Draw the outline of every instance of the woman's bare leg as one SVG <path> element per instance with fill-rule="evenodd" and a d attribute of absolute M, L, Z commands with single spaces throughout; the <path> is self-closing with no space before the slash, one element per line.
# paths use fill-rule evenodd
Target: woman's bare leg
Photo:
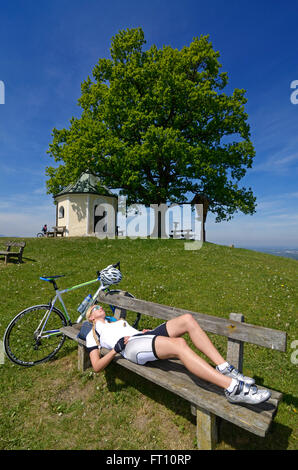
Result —
<path fill-rule="evenodd" d="M 172 319 L 167 322 L 167 329 L 169 336 L 174 338 L 181 337 L 183 334 L 188 333 L 194 345 L 198 349 L 204 354 L 216 365 L 222 364 L 226 361 L 220 354 L 212 343 L 209 338 L 196 321 L 191 314 L 185 314 Z"/>
<path fill-rule="evenodd" d="M 162 336 L 157 336 L 155 342 L 155 348 L 157 356 L 161 359 L 178 358 L 190 372 L 202 379 L 217 385 L 225 389 L 228 388 L 232 381 L 232 379 L 222 374 L 211 366 L 203 359 L 196 354 L 187 344 L 183 338 L 170 338 Z"/>

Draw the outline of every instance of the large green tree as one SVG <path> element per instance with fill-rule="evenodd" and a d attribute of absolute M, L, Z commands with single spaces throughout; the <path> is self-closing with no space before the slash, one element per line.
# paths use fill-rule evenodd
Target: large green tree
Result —
<path fill-rule="evenodd" d="M 195 37 L 190 45 L 179 50 L 166 45 L 159 50 L 155 45 L 144 51 L 145 40 L 142 28 L 122 30 L 111 39 L 111 58 L 99 59 L 92 72 L 93 78 L 88 77 L 81 85 L 82 94 L 77 103 L 82 109 L 81 118 L 71 118 L 69 129 L 53 130 L 53 139 L 48 152 L 55 160 L 56 166 L 47 168 L 48 192 L 54 194 L 76 179 L 87 168 L 102 178 L 103 183 L 111 188 L 121 188 L 129 203 L 151 204 L 196 202 L 204 204 L 205 216 L 208 210 L 216 214 L 216 221 L 229 220 L 237 210 L 249 215 L 255 212 L 255 200 L 251 188 L 242 188 L 238 184 L 252 165 L 254 152 L 244 106 L 246 102 L 244 89 L 235 89 L 230 95 L 224 92 L 228 82 L 227 74 L 220 71 L 219 52 L 214 51 L 208 36 Z"/>

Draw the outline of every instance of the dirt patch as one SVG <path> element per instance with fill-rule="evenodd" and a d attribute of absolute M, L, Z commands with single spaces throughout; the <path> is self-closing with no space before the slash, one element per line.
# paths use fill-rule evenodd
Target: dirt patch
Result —
<path fill-rule="evenodd" d="M 153 405 L 147 401 L 145 401 L 144 406 L 138 410 L 136 415 L 132 422 L 132 426 L 133 426 L 139 431 L 146 431 L 152 421 L 154 412 Z"/>
<path fill-rule="evenodd" d="M 157 404 L 157 403 L 147 399 L 142 400 L 142 406 L 137 411 L 135 417 L 132 422 L 132 426 L 138 431 L 144 433 L 152 433 L 152 436 L 158 434 L 162 441 L 166 442 L 167 448 L 172 450 L 177 449 L 192 449 L 194 444 L 195 426 L 192 422 L 182 416 L 178 415 L 161 404 Z"/>
<path fill-rule="evenodd" d="M 87 401 L 93 396 L 94 392 L 94 387 L 95 385 L 93 381 L 89 381 L 84 384 L 79 383 L 77 379 L 74 379 L 67 387 L 59 391 L 56 398 L 59 400 L 64 401 L 71 403 L 78 400 Z"/>

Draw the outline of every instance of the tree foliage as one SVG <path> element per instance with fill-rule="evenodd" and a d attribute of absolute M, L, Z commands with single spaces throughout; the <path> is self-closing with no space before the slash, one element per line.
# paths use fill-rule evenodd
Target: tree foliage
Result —
<path fill-rule="evenodd" d="M 195 195 L 203 195 L 208 201 L 209 209 L 217 215 L 217 221 L 230 218 L 237 210 L 252 214 L 255 209 L 255 199 L 251 189 L 239 187 L 239 183 L 253 163 L 254 150 L 250 137 L 250 129 L 244 107 L 246 103 L 245 90 L 236 88 L 230 96 L 224 92 L 228 82 L 227 74 L 220 71 L 219 52 L 214 51 L 208 36 L 195 37 L 190 45 L 179 50 L 166 46 L 159 49 L 154 45 L 144 51 L 145 41 L 144 34 L 141 28 L 120 31 L 112 40 L 110 52 L 112 57 L 99 59 L 92 72 L 93 78 L 88 77 L 81 85 L 81 96 L 78 101 L 82 111 L 81 118 L 71 118 L 69 129 L 53 130 L 53 140 L 49 147 L 49 153 L 55 160 L 56 166 L 47 168 L 49 193 L 57 193 L 87 169 L 100 176 L 105 184 L 111 188 L 122 188 L 122 193 L 127 195 L 128 203 L 138 202 L 145 204 L 172 202 L 185 203 Z"/>

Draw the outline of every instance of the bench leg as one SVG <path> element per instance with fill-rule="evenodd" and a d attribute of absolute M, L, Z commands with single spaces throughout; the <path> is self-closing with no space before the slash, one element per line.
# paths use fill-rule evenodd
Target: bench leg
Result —
<path fill-rule="evenodd" d="M 196 407 L 197 432 L 197 445 L 199 450 L 213 450 L 218 440 L 218 435 L 216 419 L 216 415 L 213 414 L 203 409 Z"/>
<path fill-rule="evenodd" d="M 86 349 L 84 345 L 78 344 L 78 369 L 80 372 L 84 372 L 87 368 L 91 367 L 90 359 Z"/>

